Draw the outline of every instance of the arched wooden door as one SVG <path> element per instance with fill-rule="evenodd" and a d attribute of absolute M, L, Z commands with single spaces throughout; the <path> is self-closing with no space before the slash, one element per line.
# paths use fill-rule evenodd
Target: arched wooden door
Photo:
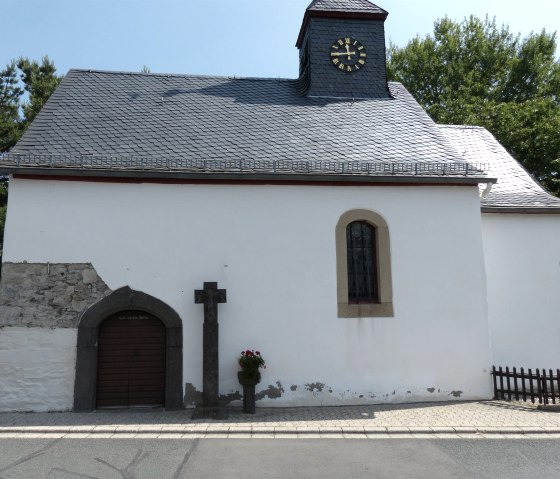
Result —
<path fill-rule="evenodd" d="M 166 329 L 163 323 L 153 315 L 140 311 L 122 311 L 107 318 L 99 327 L 96 399 L 97 408 L 120 407 L 165 406 L 166 352 Z"/>

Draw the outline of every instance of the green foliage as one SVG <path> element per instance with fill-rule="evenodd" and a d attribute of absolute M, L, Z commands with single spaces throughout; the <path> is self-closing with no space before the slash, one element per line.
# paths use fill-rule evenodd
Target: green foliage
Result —
<path fill-rule="evenodd" d="M 262 368 L 266 368 L 266 364 L 260 352 L 261 351 L 249 350 L 242 351 L 240 356 L 238 360 L 239 365 L 242 370 L 241 374 L 248 380 L 253 380 L 260 383 L 261 375 L 259 369 Z"/>
<path fill-rule="evenodd" d="M 422 38 L 416 37 L 403 48 L 390 44 L 388 51 L 388 75 L 390 79 L 402 82 L 437 123 L 474 124 L 488 128 L 504 146 L 546 187 L 555 194 L 560 194 L 560 83 L 560 63 L 555 57 L 557 35 L 543 31 L 523 39 L 511 34 L 507 26 L 498 27 L 495 21 L 471 16 L 460 23 L 444 18 L 434 22 L 434 34 Z"/>
<path fill-rule="evenodd" d="M 0 181 L 0 206 L 4 206 L 7 204 L 8 192 L 8 185 L 7 181 Z"/>
<path fill-rule="evenodd" d="M 0 73 L 0 152 L 7 151 L 14 146 L 31 122 L 36 116 L 60 82 L 61 77 L 57 76 L 54 64 L 46 55 L 40 63 L 26 58 L 11 61 Z"/>
<path fill-rule="evenodd" d="M 24 91 L 18 86 L 19 82 L 17 74 L 17 69 L 15 61 L 11 61 L 4 69 L 0 71 L 0 152 L 6 150 L 15 144 L 21 134 L 22 128 L 22 121 L 19 113 L 20 99 Z"/>
<path fill-rule="evenodd" d="M 44 56 L 40 64 L 36 61 L 31 61 L 26 58 L 20 58 L 16 64 L 21 73 L 21 78 L 24 85 L 25 89 L 29 94 L 29 101 L 23 104 L 23 109 L 24 119 L 27 124 L 31 123 L 60 82 L 61 78 L 56 75 L 56 69 L 53 62 L 49 60 L 48 56 Z"/>

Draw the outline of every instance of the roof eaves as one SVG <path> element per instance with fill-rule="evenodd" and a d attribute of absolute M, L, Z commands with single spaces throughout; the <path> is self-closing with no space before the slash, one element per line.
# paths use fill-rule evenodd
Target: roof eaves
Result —
<path fill-rule="evenodd" d="M 59 178 L 107 178 L 124 178 L 135 179 L 139 181 L 143 179 L 156 180 L 216 181 L 221 182 L 233 181 L 279 183 L 286 182 L 347 184 L 358 185 L 376 184 L 415 185 L 477 185 L 481 183 L 495 182 L 495 179 L 482 176 L 423 176 L 401 175 L 368 175 L 346 174 L 294 173 L 242 173 L 208 172 L 167 171 L 149 170 L 103 170 L 72 168 L 10 167 L 0 166 L 0 173 L 21 177 L 40 179 Z"/>
<path fill-rule="evenodd" d="M 536 207 L 525 207 L 503 206 L 481 206 L 481 213 L 494 214 L 560 214 L 560 206 Z"/>

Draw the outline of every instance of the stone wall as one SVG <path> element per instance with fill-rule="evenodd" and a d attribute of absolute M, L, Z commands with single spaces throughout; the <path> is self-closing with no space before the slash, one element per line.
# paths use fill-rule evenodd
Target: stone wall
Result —
<path fill-rule="evenodd" d="M 73 263 L 69 264 L 59 263 L 27 263 L 3 263 L 2 268 L 2 277 L 0 283 L 0 326 L 56 327 L 69 328 L 77 327 L 78 320 L 80 313 L 97 301 L 111 292 L 90 263 Z"/>

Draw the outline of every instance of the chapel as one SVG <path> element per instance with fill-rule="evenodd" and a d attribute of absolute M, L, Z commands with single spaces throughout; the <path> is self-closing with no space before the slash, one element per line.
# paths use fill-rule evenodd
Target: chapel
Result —
<path fill-rule="evenodd" d="M 221 405 L 239 405 L 243 393 L 237 377 L 239 352 L 259 348 L 268 363 L 256 392 L 257 406 L 310 406 L 490 399 L 492 365 L 558 368 L 560 328 L 560 200 L 547 193 L 484 127 L 435 124 L 401 83 L 387 82 L 384 25 L 389 12 L 367 0 L 313 0 L 304 13 L 300 31 L 293 34 L 299 54 L 299 77 L 294 79 L 244 78 L 71 69 L 16 146 L 0 158 L 0 172 L 9 176 L 9 194 L 0 290 L 0 411 L 91 410 L 110 407 L 164 407 L 171 410 L 199 406 L 203 397 L 204 346 L 212 348 L 217 362 L 212 371 Z M 219 307 L 219 344 L 203 342 L 205 310 L 195 296 L 205 285 L 223 291 Z"/>

